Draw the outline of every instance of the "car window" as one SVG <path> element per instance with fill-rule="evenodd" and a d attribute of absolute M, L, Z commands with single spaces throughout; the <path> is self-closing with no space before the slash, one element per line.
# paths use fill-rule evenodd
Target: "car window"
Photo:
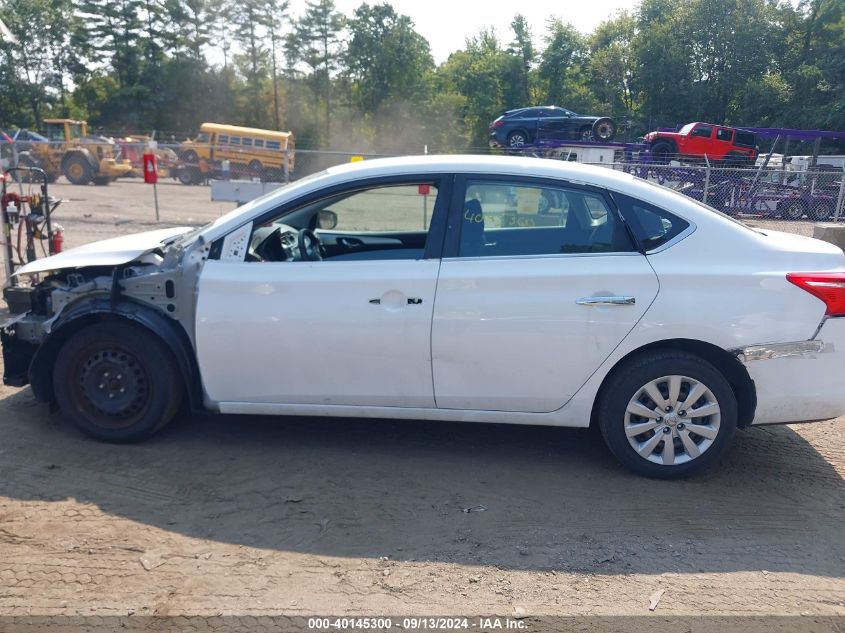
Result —
<path fill-rule="evenodd" d="M 374 233 L 428 231 L 437 194 L 437 188 L 432 184 L 387 186 L 368 189 L 344 196 L 322 207 L 337 213 L 337 225 L 334 230 L 341 231 L 372 232 Z"/>
<path fill-rule="evenodd" d="M 716 136 L 718 140 L 723 141 L 731 141 L 733 136 L 733 131 L 729 129 L 722 128 L 718 128 Z"/>
<path fill-rule="evenodd" d="M 754 134 L 750 132 L 745 132 L 737 131 L 735 138 L 735 144 L 754 148 L 756 144 L 756 138 Z"/>
<path fill-rule="evenodd" d="M 622 214 L 644 251 L 653 250 L 673 239 L 689 227 L 689 223 L 680 218 L 644 201 L 620 193 L 613 193 L 612 195 Z"/>
<path fill-rule="evenodd" d="M 700 137 L 710 138 L 713 128 L 709 126 L 699 126 L 692 131 L 691 136 Z"/>
<path fill-rule="evenodd" d="M 403 260 L 424 258 L 429 229 L 439 191 L 433 182 L 377 186 L 340 193 L 303 204 L 291 211 L 285 210 L 281 214 L 254 227 L 250 240 L 246 262 L 268 262 L 299 261 L 303 259 L 336 261 L 351 260 Z M 312 239 L 320 243 L 321 258 L 312 258 L 302 251 L 301 240 L 309 238 L 304 229 L 312 231 Z"/>
<path fill-rule="evenodd" d="M 574 188 L 527 184 L 523 182 L 468 180 L 466 189 L 458 255 L 463 257 L 553 255 L 583 253 L 631 252 L 634 248 L 623 227 L 610 209 L 604 197 L 598 193 Z"/>

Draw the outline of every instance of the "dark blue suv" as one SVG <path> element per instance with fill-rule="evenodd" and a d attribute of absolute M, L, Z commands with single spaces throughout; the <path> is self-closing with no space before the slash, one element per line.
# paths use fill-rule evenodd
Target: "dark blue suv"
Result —
<path fill-rule="evenodd" d="M 516 148 L 546 142 L 553 144 L 569 140 L 610 142 L 616 134 L 616 126 L 611 118 L 582 115 L 557 106 L 523 108 L 507 111 L 490 124 L 490 147 Z"/>

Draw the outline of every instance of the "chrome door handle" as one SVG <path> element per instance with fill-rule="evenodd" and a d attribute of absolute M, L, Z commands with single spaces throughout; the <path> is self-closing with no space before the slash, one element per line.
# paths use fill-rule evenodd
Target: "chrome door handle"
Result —
<path fill-rule="evenodd" d="M 627 305 L 635 305 L 635 297 L 629 296 L 592 296 L 581 298 L 576 300 L 576 304 L 581 305 L 604 305 L 608 306 Z"/>

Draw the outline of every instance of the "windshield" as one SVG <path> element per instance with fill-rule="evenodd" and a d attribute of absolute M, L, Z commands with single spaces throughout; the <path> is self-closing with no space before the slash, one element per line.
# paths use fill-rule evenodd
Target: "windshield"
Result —
<path fill-rule="evenodd" d="M 696 123 L 693 123 L 683 126 L 679 132 L 682 135 L 686 135 L 690 133 L 694 127 Z"/>

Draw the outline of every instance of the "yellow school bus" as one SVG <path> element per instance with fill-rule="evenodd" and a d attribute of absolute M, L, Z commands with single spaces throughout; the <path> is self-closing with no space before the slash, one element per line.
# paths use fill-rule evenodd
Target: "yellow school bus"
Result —
<path fill-rule="evenodd" d="M 228 161 L 229 170 L 232 177 L 241 178 L 258 178 L 263 181 L 284 182 L 286 175 L 292 175 L 294 168 L 294 133 L 211 123 L 203 123 L 196 139 L 181 143 L 179 155 L 183 165 L 179 172 L 179 180 L 185 184 L 194 184 L 223 171 L 224 161 Z"/>

